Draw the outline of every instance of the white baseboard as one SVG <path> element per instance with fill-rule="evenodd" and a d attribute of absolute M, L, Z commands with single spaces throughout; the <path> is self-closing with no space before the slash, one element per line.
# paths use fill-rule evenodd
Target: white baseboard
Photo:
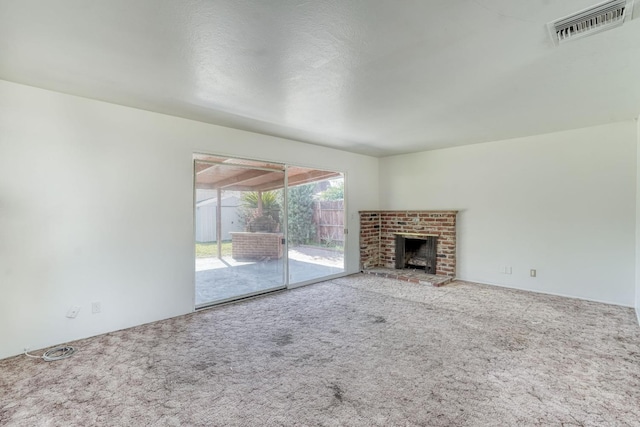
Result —
<path fill-rule="evenodd" d="M 562 297 L 576 299 L 593 302 L 624 307 L 631 308 L 635 306 L 631 305 L 622 304 L 615 302 L 600 300 L 565 294 L 537 290 L 524 288 L 519 288 L 511 286 L 501 284 L 491 283 L 470 279 L 461 278 L 457 277 L 456 280 L 464 281 L 505 288 L 547 295 L 557 296 Z M 639 322 L 640 322 L 640 314 L 638 314 L 638 310 L 636 308 L 636 315 L 637 313 Z"/>

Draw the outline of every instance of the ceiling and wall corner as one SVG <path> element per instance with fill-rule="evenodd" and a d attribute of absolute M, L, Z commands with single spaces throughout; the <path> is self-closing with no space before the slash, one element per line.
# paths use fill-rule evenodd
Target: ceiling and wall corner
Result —
<path fill-rule="evenodd" d="M 516 0 L 404 1 L 370 0 L 308 2 L 304 0 L 269 2 L 250 0 L 127 1 L 89 2 L 74 0 L 0 0 L 0 79 L 177 116 L 377 156 L 399 154 L 559 131 L 634 119 L 640 111 L 640 20 L 634 19 L 619 28 L 555 47 L 546 32 L 549 22 L 593 5 L 595 0 Z"/>

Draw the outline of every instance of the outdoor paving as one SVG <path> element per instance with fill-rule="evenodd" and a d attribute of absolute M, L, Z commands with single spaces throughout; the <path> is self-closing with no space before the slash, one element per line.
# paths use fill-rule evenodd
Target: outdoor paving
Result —
<path fill-rule="evenodd" d="M 243 262 L 237 261 L 230 257 L 220 258 L 200 258 L 196 260 L 196 305 L 200 305 L 278 288 L 283 287 L 284 281 L 284 269 L 283 260 L 269 260 L 254 262 Z M 289 283 L 294 284 L 343 272 L 343 254 L 337 252 L 320 248 L 306 247 L 296 247 L 289 250 Z"/>

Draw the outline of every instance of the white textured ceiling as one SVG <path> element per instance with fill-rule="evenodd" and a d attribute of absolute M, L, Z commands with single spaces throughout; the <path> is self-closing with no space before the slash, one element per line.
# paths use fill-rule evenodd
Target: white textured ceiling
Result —
<path fill-rule="evenodd" d="M 0 0 L 0 79 L 232 127 L 260 132 L 377 156 L 439 148 L 542 133 L 632 119 L 640 113 L 640 19 L 634 19 L 617 29 L 555 47 L 549 39 L 545 23 L 595 4 L 597 0 L 312 0 Z"/>

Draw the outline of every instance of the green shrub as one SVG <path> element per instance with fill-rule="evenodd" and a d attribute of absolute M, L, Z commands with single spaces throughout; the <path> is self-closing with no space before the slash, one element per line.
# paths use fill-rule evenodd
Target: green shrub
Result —
<path fill-rule="evenodd" d="M 288 204 L 289 214 L 288 218 L 289 236 L 289 241 L 294 244 L 304 244 L 312 240 L 316 232 L 316 228 L 313 219 L 313 196 L 315 184 L 308 184 L 288 188 Z"/>

